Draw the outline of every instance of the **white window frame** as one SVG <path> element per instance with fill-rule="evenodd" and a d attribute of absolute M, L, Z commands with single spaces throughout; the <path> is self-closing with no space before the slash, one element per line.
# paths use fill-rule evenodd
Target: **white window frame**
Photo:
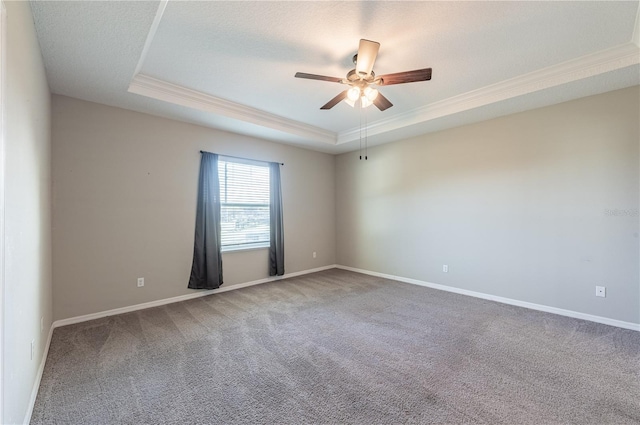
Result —
<path fill-rule="evenodd" d="M 256 250 L 268 248 L 270 247 L 270 240 L 258 242 L 243 245 L 221 245 L 221 251 L 226 253 L 229 252 L 235 252 Z M 269 164 L 265 162 L 226 156 L 220 154 L 218 164 L 219 168 L 223 162 L 244 164 L 254 166 L 265 167 L 269 173 Z M 223 206 L 222 198 L 222 193 L 225 182 L 220 179 L 220 195 L 221 211 Z M 265 206 L 269 209 L 269 204 L 251 204 L 251 206 Z M 233 205 L 240 205 L 242 204 L 237 204 L 229 203 Z M 270 191 L 270 186 L 268 190 Z"/>

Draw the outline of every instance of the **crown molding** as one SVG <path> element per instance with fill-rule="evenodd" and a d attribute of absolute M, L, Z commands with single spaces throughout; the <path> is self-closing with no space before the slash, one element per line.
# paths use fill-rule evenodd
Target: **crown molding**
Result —
<path fill-rule="evenodd" d="M 640 48 L 632 42 L 584 56 L 491 85 L 436 102 L 381 120 L 369 124 L 367 131 L 369 136 L 377 135 L 402 128 L 498 102 L 612 71 L 620 69 L 640 63 Z M 356 127 L 339 133 L 337 145 L 358 140 L 360 130 Z"/>
<path fill-rule="evenodd" d="M 211 112 L 225 116 L 298 136 L 314 141 L 335 145 L 337 140 L 337 134 L 331 131 L 286 118 L 244 105 L 174 84 L 142 74 L 141 72 L 149 50 L 152 44 L 169 0 L 161 0 L 150 28 L 128 89 L 128 92 L 207 112 Z"/>
<path fill-rule="evenodd" d="M 370 123 L 367 130 L 369 136 L 378 135 L 402 128 L 524 95 L 634 65 L 640 63 L 640 49 L 633 41 L 622 45 L 584 56 L 491 85 L 439 101 L 381 120 Z M 302 123 L 244 105 L 141 74 L 137 74 L 131 81 L 128 91 L 137 94 L 202 111 L 211 112 L 315 141 L 335 145 L 357 141 L 361 130 L 357 127 L 336 134 L 328 130 Z"/>
<path fill-rule="evenodd" d="M 628 43 L 577 58 L 478 89 L 425 105 L 384 119 L 369 123 L 366 131 L 370 137 L 484 106 L 613 71 L 640 63 L 640 7 L 639 5 L 632 40 Z M 220 115 L 300 137 L 305 140 L 319 142 L 334 146 L 359 140 L 360 128 L 356 127 L 337 133 L 204 93 L 142 74 L 141 70 L 169 0 L 161 0 L 146 40 L 133 77 L 128 88 L 130 92 L 170 103 Z"/>
<path fill-rule="evenodd" d="M 134 77 L 140 73 L 149 50 L 154 38 L 163 16 L 165 10 L 169 0 L 161 0 L 159 4 L 153 21 L 151 25 L 140 56 L 137 65 L 133 74 Z"/>
<path fill-rule="evenodd" d="M 220 98 L 141 74 L 137 74 L 132 80 L 127 91 L 137 94 L 179 105 L 195 109 L 214 113 L 298 136 L 315 141 L 336 145 L 336 134 L 328 130 L 302 123 L 244 105 Z"/>

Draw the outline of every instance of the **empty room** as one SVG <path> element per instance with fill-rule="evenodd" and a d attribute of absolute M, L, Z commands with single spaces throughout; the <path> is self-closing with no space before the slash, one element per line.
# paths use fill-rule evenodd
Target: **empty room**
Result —
<path fill-rule="evenodd" d="M 0 424 L 640 424 L 640 1 L 396 1 L 0 1 Z"/>

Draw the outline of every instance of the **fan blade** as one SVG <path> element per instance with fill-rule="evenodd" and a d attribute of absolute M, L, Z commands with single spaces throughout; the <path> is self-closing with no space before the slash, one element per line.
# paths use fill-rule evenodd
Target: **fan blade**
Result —
<path fill-rule="evenodd" d="M 332 108 L 345 98 L 347 95 L 348 90 L 345 90 L 336 96 L 320 108 L 322 110 L 327 110 Z"/>
<path fill-rule="evenodd" d="M 368 40 L 361 39 L 359 45 L 358 54 L 357 52 L 356 69 L 357 73 L 361 75 L 370 75 L 376 59 L 380 45 L 380 43 Z"/>
<path fill-rule="evenodd" d="M 376 107 L 381 111 L 383 111 L 393 106 L 393 104 L 385 97 L 380 93 L 379 92 L 373 102 Z"/>
<path fill-rule="evenodd" d="M 312 74 L 297 72 L 295 75 L 296 78 L 301 78 L 308 79 L 325 81 L 334 82 L 340 83 L 343 80 L 341 78 L 331 77 L 313 74 Z"/>
<path fill-rule="evenodd" d="M 384 75 L 380 76 L 379 75 L 380 81 L 379 85 L 386 85 L 401 84 L 422 81 L 426 81 L 431 79 L 432 69 L 430 68 L 426 68 L 417 70 Z"/>

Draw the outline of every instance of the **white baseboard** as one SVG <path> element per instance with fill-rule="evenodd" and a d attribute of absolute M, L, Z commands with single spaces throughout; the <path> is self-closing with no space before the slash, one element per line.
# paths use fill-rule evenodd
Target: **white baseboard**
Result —
<path fill-rule="evenodd" d="M 39 389 L 44 369 L 48 355 L 49 348 L 51 343 L 54 328 L 53 323 L 50 327 L 47 339 L 45 345 L 41 360 L 34 384 L 33 385 L 30 399 L 27 412 L 26 412 L 23 424 L 27 425 L 30 423 L 32 415 Z"/>
<path fill-rule="evenodd" d="M 243 283 L 225 286 L 212 290 L 199 290 L 193 293 L 154 301 L 123 307 L 95 313 L 58 320 L 53 323 L 53 328 L 74 324 L 97 319 L 109 316 L 136 311 L 159 306 L 206 296 L 238 289 L 269 282 L 317 272 L 338 267 L 334 264 L 317 268 L 286 274 L 282 276 L 276 276 Z"/>
<path fill-rule="evenodd" d="M 617 327 L 636 331 L 640 331 L 640 324 L 636 323 L 623 321 L 554 307 L 527 302 L 473 291 L 453 287 L 419 280 L 370 271 L 341 265 L 337 265 L 336 268 L 384 278 L 450 292 L 521 307 L 560 315 L 589 321 Z"/>

